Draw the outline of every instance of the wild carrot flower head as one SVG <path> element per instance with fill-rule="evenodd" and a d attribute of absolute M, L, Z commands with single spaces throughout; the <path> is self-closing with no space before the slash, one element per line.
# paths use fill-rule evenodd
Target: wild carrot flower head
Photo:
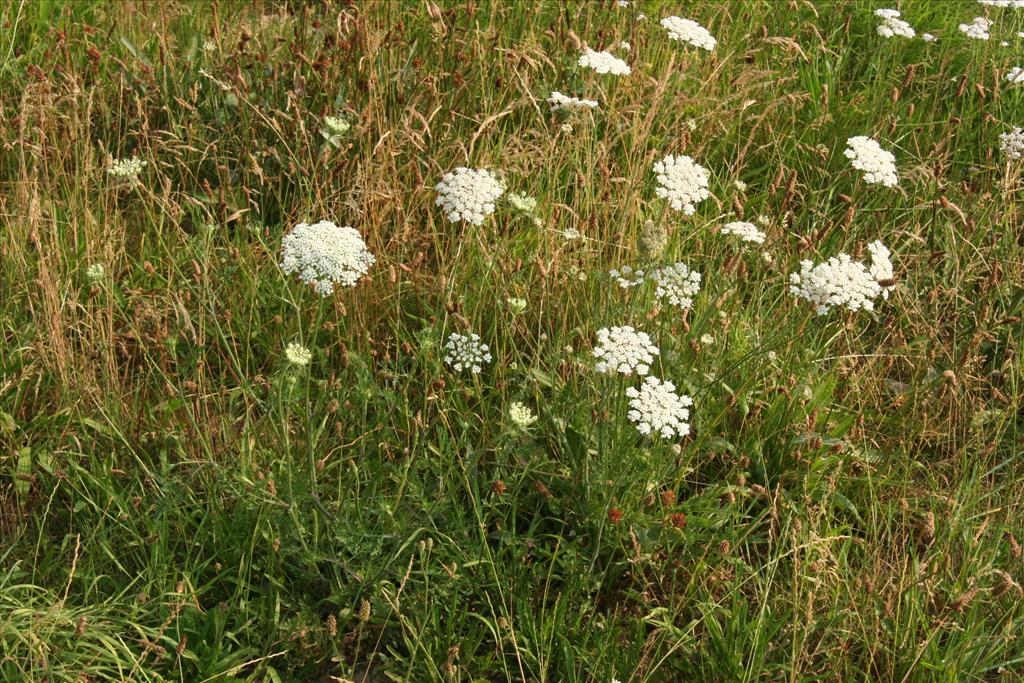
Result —
<path fill-rule="evenodd" d="M 103 265 L 99 263 L 96 263 L 89 265 L 86 271 L 86 277 L 92 282 L 98 282 L 104 279 L 106 270 Z"/>
<path fill-rule="evenodd" d="M 655 193 L 660 197 L 667 199 L 674 210 L 681 211 L 686 215 L 694 214 L 696 204 L 710 196 L 708 171 L 687 155 L 676 156 L 669 154 L 652 166 L 659 184 Z"/>
<path fill-rule="evenodd" d="M 444 361 L 457 371 L 469 370 L 472 374 L 480 374 L 483 365 L 492 360 L 488 345 L 482 342 L 478 334 L 472 333 L 468 335 L 463 335 L 456 333 L 451 333 L 444 348 L 446 352 Z"/>
<path fill-rule="evenodd" d="M 513 401 L 510 405 L 508 412 L 509 419 L 516 427 L 522 430 L 526 430 L 536 422 L 537 418 L 532 412 L 528 406 L 518 401 Z"/>
<path fill-rule="evenodd" d="M 660 352 L 646 333 L 638 331 L 629 325 L 620 327 L 602 328 L 597 333 L 598 344 L 593 351 L 593 356 L 599 360 L 594 367 L 599 372 L 610 374 L 619 373 L 626 375 L 637 374 L 643 376 L 648 374 L 651 364 Z"/>
<path fill-rule="evenodd" d="M 147 164 L 147 162 L 136 157 L 114 160 L 108 168 L 108 174 L 113 177 L 134 180 L 141 174 L 142 170 Z"/>
<path fill-rule="evenodd" d="M 667 30 L 670 39 L 689 44 L 695 47 L 711 51 L 716 47 L 717 41 L 705 28 L 695 21 L 675 16 L 670 16 L 661 20 L 660 24 Z"/>
<path fill-rule="evenodd" d="M 846 157 L 850 159 L 854 168 L 864 172 L 865 181 L 872 184 L 882 184 L 888 187 L 892 187 L 898 184 L 894 155 L 880 147 L 876 141 L 866 136 L 856 136 L 847 139 L 847 148 L 844 153 Z"/>
<path fill-rule="evenodd" d="M 561 109 L 572 110 L 593 109 L 598 107 L 599 103 L 593 100 L 567 96 L 557 91 L 552 91 L 547 100 L 553 112 Z"/>
<path fill-rule="evenodd" d="M 693 303 L 693 297 L 699 293 L 701 286 L 701 274 L 696 271 L 691 271 L 686 264 L 679 262 L 672 265 L 661 267 L 651 273 L 650 277 L 656 284 L 655 293 L 657 297 L 665 299 L 672 305 L 682 309 L 689 309 Z"/>
<path fill-rule="evenodd" d="M 1020 159 L 1024 154 L 1024 129 L 1015 126 L 1011 131 L 1004 133 L 999 136 L 1000 148 L 1003 153 L 1010 158 L 1015 159 Z"/>
<path fill-rule="evenodd" d="M 618 284 L 622 289 L 628 289 L 643 284 L 644 280 L 645 272 L 642 270 L 635 269 L 628 265 L 624 265 L 621 268 L 609 270 L 609 274 Z"/>
<path fill-rule="evenodd" d="M 879 241 L 874 241 L 867 246 L 871 259 L 869 269 L 870 276 L 882 287 L 881 293 L 884 299 L 888 299 L 894 275 L 890 251 Z"/>
<path fill-rule="evenodd" d="M 741 240 L 760 244 L 764 242 L 767 235 L 752 223 L 743 221 L 733 221 L 725 224 L 721 229 L 722 234 L 730 234 L 738 236 Z"/>
<path fill-rule="evenodd" d="M 961 23 L 958 27 L 959 31 L 965 34 L 970 38 L 980 40 L 988 40 L 990 37 L 989 31 L 992 22 L 988 19 L 983 17 L 975 17 L 970 24 Z"/>
<path fill-rule="evenodd" d="M 843 307 L 851 311 L 863 310 L 873 310 L 875 298 L 885 291 L 879 280 L 890 280 L 892 276 L 892 265 L 889 259 L 889 251 L 878 241 L 868 246 L 872 257 L 871 269 L 860 262 L 853 261 L 848 254 L 842 253 L 816 265 L 810 260 L 801 261 L 801 271 L 790 275 L 790 289 L 791 293 L 812 303 L 820 316 L 837 307 Z"/>
<path fill-rule="evenodd" d="M 434 204 L 441 206 L 447 218 L 453 222 L 463 221 L 475 225 L 481 225 L 484 219 L 494 212 L 497 200 L 502 196 L 504 189 L 496 177 L 485 169 L 474 169 L 460 167 L 445 175 L 435 188 L 439 194 Z"/>
<path fill-rule="evenodd" d="M 333 292 L 334 286 L 353 287 L 375 262 L 375 258 L 369 251 L 361 236 L 353 227 L 339 226 L 329 221 L 322 221 L 314 224 L 299 223 L 282 239 L 282 255 L 281 268 L 287 274 L 298 273 L 300 279 L 310 285 L 322 296 L 328 296 Z"/>
<path fill-rule="evenodd" d="M 628 417 L 636 425 L 639 432 L 644 435 L 656 434 L 666 438 L 680 437 L 689 434 L 690 426 L 688 422 L 692 400 L 689 396 L 677 394 L 675 385 L 669 381 L 663 381 L 653 377 L 646 377 L 639 389 L 633 387 L 627 388 L 626 393 L 630 399 Z"/>
<path fill-rule="evenodd" d="M 312 353 L 308 348 L 298 343 L 293 342 L 288 344 L 285 350 L 285 355 L 288 362 L 297 367 L 303 367 L 309 364 L 312 358 Z"/>
<path fill-rule="evenodd" d="M 631 68 L 626 62 L 618 58 L 606 51 L 597 52 L 587 47 L 579 58 L 578 65 L 582 67 L 589 68 L 600 74 L 610 74 L 624 76 L 631 74 Z"/>
<path fill-rule="evenodd" d="M 910 24 L 900 18 L 901 13 L 894 9 L 877 9 L 874 14 L 883 21 L 877 28 L 877 34 L 888 39 L 897 36 L 909 38 L 915 37 L 916 33 Z"/>
<path fill-rule="evenodd" d="M 1013 84 L 1024 83 L 1024 69 L 1018 66 L 1014 66 L 1005 76 L 1005 80 Z"/>

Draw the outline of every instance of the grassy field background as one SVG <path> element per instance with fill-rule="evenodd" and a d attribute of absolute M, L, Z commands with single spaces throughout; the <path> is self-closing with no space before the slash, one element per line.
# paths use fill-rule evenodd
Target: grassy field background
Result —
<path fill-rule="evenodd" d="M 879 38 L 872 2 L 431 2 L 8 2 L 0 4 L 0 675 L 4 681 L 913 681 L 1024 681 L 1022 386 L 1024 259 L 1020 163 L 999 153 L 999 135 L 1024 122 L 1022 90 L 1004 75 L 1024 61 L 1024 11 L 965 2 L 898 2 L 917 39 Z M 663 350 L 655 369 L 694 399 L 691 436 L 674 440 L 642 438 L 625 417 L 627 380 L 595 373 L 591 353 L 597 329 L 625 323 L 647 331 Z M 817 314 L 787 289 L 800 260 L 862 253 L 876 238 L 892 249 L 897 285 L 873 312 Z M 324 300 L 279 268 L 281 237 L 297 223 L 324 219 L 357 228 L 378 260 L 365 280 Z M 500 170 L 507 189 L 537 198 L 533 216 L 502 205 L 481 227 L 449 223 L 435 203 L 434 184 L 457 165 Z M 669 234 L 660 262 L 683 261 L 703 273 L 703 289 L 687 313 L 657 303 L 649 286 L 620 290 L 607 270 L 654 260 L 638 243 L 648 221 Z M 652 164 L 667 153 L 688 153 L 711 171 L 711 198 L 685 219 L 655 196 Z M 870 135 L 896 155 L 899 187 L 867 186 L 842 153 L 852 135 Z M 441 359 L 448 333 L 478 331 L 495 358 L 480 375 L 454 373 Z M 657 20 L 672 13 L 699 21 L 719 40 L 711 54 L 669 40 Z M 632 65 L 632 76 L 599 75 L 575 65 L 582 46 L 613 50 Z M 760 220 L 769 239 L 754 248 L 717 232 L 725 220 Z M 599 100 L 594 112 L 550 112 L 551 90 Z M 135 184 L 108 175 L 111 160 L 135 156 L 147 163 Z M 994 20 L 991 40 L 971 40 L 956 28 L 978 15 Z M 529 406 L 539 420 L 524 431 L 508 419 L 513 400 Z M 308 368 L 289 366 L 283 349 L 296 341 L 314 352 Z M 332 145 L 323 134 L 325 116 L 343 116 L 352 128 Z"/>

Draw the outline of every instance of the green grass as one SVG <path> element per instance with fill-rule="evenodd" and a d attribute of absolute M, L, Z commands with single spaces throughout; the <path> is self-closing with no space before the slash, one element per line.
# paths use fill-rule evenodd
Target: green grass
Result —
<path fill-rule="evenodd" d="M 872 2 L 541 3 L 72 3 L 11 1 L 0 6 L 0 612 L 0 679 L 15 681 L 695 681 L 1024 681 L 1022 566 L 1024 266 L 1020 166 L 999 153 L 998 135 L 1023 122 L 1021 90 L 1003 79 L 1020 51 L 1024 14 L 968 3 L 900 2 L 905 20 L 937 42 L 878 38 Z M 598 328 L 625 323 L 647 331 L 663 351 L 652 371 L 694 398 L 691 435 L 681 440 L 643 439 L 625 417 L 628 380 L 597 375 L 590 355 Z M 863 252 L 877 238 L 892 249 L 898 286 L 873 312 L 816 314 L 786 288 L 800 260 Z M 323 300 L 279 268 L 281 237 L 297 222 L 323 219 L 358 228 L 379 261 L 360 285 Z M 536 221 L 503 205 L 480 227 L 449 223 L 434 204 L 434 184 L 458 165 L 501 169 L 507 188 L 537 198 Z M 684 261 L 704 274 L 703 289 L 686 315 L 656 302 L 651 285 L 621 291 L 607 269 L 645 263 L 637 242 L 647 220 L 669 231 L 661 262 Z M 651 164 L 669 152 L 690 154 L 712 172 L 712 197 L 683 219 L 655 196 Z M 896 154 L 900 187 L 867 186 L 841 153 L 851 135 L 871 135 Z M 495 358 L 477 377 L 444 366 L 443 345 L 450 332 L 479 332 Z M 620 79 L 577 69 L 578 40 L 602 50 L 625 39 L 633 75 Z M 668 41 L 657 20 L 672 13 L 698 20 L 719 40 L 711 54 Z M 725 221 L 767 217 L 765 253 L 714 232 Z M 600 100 L 597 112 L 551 114 L 545 99 L 552 90 Z M 107 176 L 108 160 L 136 155 L 148 163 L 137 186 Z M 983 13 L 996 20 L 991 41 L 969 41 L 955 27 Z M 342 114 L 353 126 L 335 149 L 321 135 L 323 116 Z M 524 433 L 506 415 L 513 400 L 531 406 L 539 421 Z M 314 350 L 308 369 L 289 368 L 283 350 L 292 341 Z"/>

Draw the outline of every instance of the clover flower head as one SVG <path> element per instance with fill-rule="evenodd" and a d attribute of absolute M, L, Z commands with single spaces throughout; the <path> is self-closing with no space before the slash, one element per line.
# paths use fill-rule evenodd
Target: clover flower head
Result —
<path fill-rule="evenodd" d="M 312 359 L 312 353 L 308 348 L 298 343 L 293 342 L 288 344 L 285 350 L 285 357 L 290 364 L 300 368 L 308 365 Z"/>
<path fill-rule="evenodd" d="M 871 184 L 881 184 L 887 187 L 892 187 L 898 185 L 898 177 L 895 164 L 895 157 L 889 152 L 881 148 L 877 141 L 865 136 L 857 136 L 847 139 L 847 148 L 844 153 L 846 157 L 850 159 L 853 167 L 864 172 L 865 181 Z"/>
<path fill-rule="evenodd" d="M 990 37 L 989 31 L 992 23 L 989 19 L 982 17 L 975 17 L 970 24 L 966 24 L 962 23 L 958 25 L 958 30 L 966 35 L 970 38 L 980 40 L 988 40 Z"/>
<path fill-rule="evenodd" d="M 1005 80 L 1013 84 L 1024 83 L 1024 69 L 1018 66 L 1014 66 L 1005 76 Z"/>
<path fill-rule="evenodd" d="M 1003 153 L 1010 158 L 1015 159 L 1020 159 L 1024 154 L 1024 129 L 1015 126 L 1011 131 L 1004 133 L 999 136 L 1000 148 Z"/>
<path fill-rule="evenodd" d="M 661 26 L 667 30 L 670 39 L 689 44 L 695 47 L 711 51 L 716 47 L 717 41 L 705 28 L 695 21 L 675 16 L 669 16 L 660 21 Z"/>
<path fill-rule="evenodd" d="M 147 161 L 134 157 L 114 160 L 108 168 L 108 174 L 113 177 L 134 180 L 141 174 L 143 168 L 147 165 Z"/>
<path fill-rule="evenodd" d="M 628 417 L 636 426 L 639 432 L 644 435 L 655 434 L 665 438 L 681 437 L 689 434 L 690 428 L 688 421 L 693 403 L 689 396 L 676 393 L 676 386 L 670 381 L 665 381 L 652 377 L 646 377 L 639 389 L 632 387 L 627 388 L 626 395 L 630 399 Z"/>
<path fill-rule="evenodd" d="M 649 373 L 651 363 L 660 352 L 646 333 L 638 331 L 630 326 L 601 328 L 597 333 L 598 344 L 593 350 L 593 356 L 599 360 L 594 367 L 599 372 L 609 374 L 620 373 L 626 375 L 636 374 L 643 376 Z"/>
<path fill-rule="evenodd" d="M 894 9 L 878 9 L 873 13 L 883 21 L 877 28 L 877 34 L 888 39 L 897 36 L 909 38 L 915 37 L 916 33 L 910 24 L 900 18 L 900 12 Z"/>
<path fill-rule="evenodd" d="M 656 190 L 657 196 L 667 199 L 674 210 L 681 211 L 686 215 L 694 215 L 696 204 L 709 197 L 709 173 L 705 168 L 695 162 L 691 157 L 684 155 L 677 156 L 669 154 L 652 166 L 659 184 Z"/>
<path fill-rule="evenodd" d="M 298 273 L 300 279 L 310 285 L 323 297 L 329 296 L 337 285 L 352 287 L 367 273 L 376 260 L 357 231 L 350 226 L 339 226 L 329 221 L 322 221 L 313 224 L 299 223 L 283 238 L 281 268 L 287 274 Z"/>
<path fill-rule="evenodd" d="M 536 422 L 537 418 L 530 409 L 530 408 L 521 402 L 515 401 L 509 405 L 508 415 L 511 422 L 518 428 L 522 430 L 526 430 Z"/>
<path fill-rule="evenodd" d="M 447 218 L 453 222 L 464 221 L 473 225 L 481 225 L 486 217 L 495 212 L 495 204 L 505 191 L 495 175 L 485 169 L 472 169 L 458 166 L 454 171 L 447 173 L 435 188 L 439 194 L 434 204 L 441 206 Z"/>
<path fill-rule="evenodd" d="M 599 105 L 598 101 L 567 96 L 558 91 L 552 91 L 547 100 L 551 107 L 551 111 L 556 111 L 562 109 L 571 111 L 597 108 Z"/>
<path fill-rule="evenodd" d="M 645 274 L 643 270 L 635 269 L 628 265 L 625 265 L 620 268 L 610 270 L 609 274 L 618 284 L 623 289 L 627 289 L 641 285 L 644 282 Z"/>
<path fill-rule="evenodd" d="M 843 307 L 851 311 L 863 310 L 873 310 L 875 298 L 884 293 L 891 283 L 884 285 L 878 282 L 892 280 L 892 265 L 889 259 L 889 251 L 879 242 L 873 242 L 868 248 L 873 260 L 869 269 L 864 263 L 853 261 L 848 254 L 842 253 L 816 265 L 810 260 L 801 261 L 801 272 L 790 274 L 790 289 L 791 293 L 812 303 L 819 315 L 827 314 L 832 308 Z"/>
<path fill-rule="evenodd" d="M 477 333 L 471 333 L 467 335 L 452 333 L 449 337 L 444 347 L 446 352 L 444 359 L 452 368 L 459 372 L 467 370 L 474 374 L 480 374 L 483 365 L 492 360 L 488 345 L 484 344 Z"/>
<path fill-rule="evenodd" d="M 86 276 L 88 280 L 95 283 L 104 279 L 105 275 L 105 269 L 103 265 L 99 263 L 95 263 L 88 266 L 86 270 Z"/>
<path fill-rule="evenodd" d="M 578 60 L 578 66 L 589 68 L 600 74 L 610 74 L 622 76 L 627 76 L 631 74 L 631 68 L 626 62 L 606 51 L 597 52 L 587 47 Z"/>
<path fill-rule="evenodd" d="M 651 273 L 650 277 L 656 284 L 655 296 L 666 300 L 672 305 L 682 309 L 689 309 L 693 303 L 693 297 L 699 293 L 701 286 L 701 273 L 689 269 L 687 265 L 679 261 L 672 265 L 661 267 Z"/>
<path fill-rule="evenodd" d="M 740 237 L 743 241 L 761 244 L 766 240 L 766 234 L 758 228 L 752 223 L 744 221 L 733 221 L 725 224 L 721 229 L 722 234 L 731 234 Z"/>

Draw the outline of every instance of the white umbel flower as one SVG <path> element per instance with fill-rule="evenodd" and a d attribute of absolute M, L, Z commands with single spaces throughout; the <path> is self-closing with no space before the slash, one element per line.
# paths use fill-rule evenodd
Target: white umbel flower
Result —
<path fill-rule="evenodd" d="M 929 33 L 925 33 L 921 35 L 923 42 L 933 42 L 937 39 L 936 38 L 933 34 Z"/>
<path fill-rule="evenodd" d="M 322 296 L 327 297 L 333 292 L 334 286 L 353 287 L 375 262 L 375 257 L 370 253 L 358 231 L 348 226 L 339 226 L 329 221 L 322 221 L 314 224 L 299 223 L 282 239 L 282 255 L 281 268 L 287 274 L 298 273 L 300 279 L 310 285 Z"/>
<path fill-rule="evenodd" d="M 656 284 L 655 293 L 657 297 L 665 299 L 672 305 L 682 309 L 689 309 L 693 303 L 693 297 L 699 293 L 701 286 L 701 273 L 690 270 L 686 264 L 679 262 L 674 264 L 660 268 L 651 273 L 650 277 Z"/>
<path fill-rule="evenodd" d="M 857 136 L 847 139 L 847 148 L 844 153 L 846 157 L 850 159 L 853 167 L 864 172 L 865 181 L 871 184 L 881 184 L 887 187 L 892 187 L 898 185 L 898 180 L 894 155 L 880 147 L 877 141 L 865 136 Z"/>
<path fill-rule="evenodd" d="M 552 91 L 550 96 L 547 99 L 552 111 L 556 111 L 562 109 L 571 111 L 597 108 L 599 105 L 598 101 L 567 96 L 558 91 Z"/>
<path fill-rule="evenodd" d="M 1024 0 L 978 0 L 979 4 L 999 8 L 1010 8 L 1017 9 L 1024 8 Z"/>
<path fill-rule="evenodd" d="M 108 168 L 108 174 L 113 177 L 134 180 L 140 175 L 147 162 L 136 157 L 114 160 Z"/>
<path fill-rule="evenodd" d="M 447 218 L 453 222 L 463 221 L 475 225 L 481 225 L 486 217 L 494 213 L 497 200 L 502 196 L 504 189 L 495 176 L 485 169 L 472 169 L 458 166 L 454 171 L 447 173 L 435 188 L 439 194 L 434 204 L 441 206 Z"/>
<path fill-rule="evenodd" d="M 1024 130 L 1019 127 L 1014 127 L 1010 132 L 1004 133 L 999 136 L 1000 146 L 1001 151 L 1007 156 L 1013 159 L 1020 159 L 1024 154 Z"/>
<path fill-rule="evenodd" d="M 606 51 L 597 52 L 587 47 L 577 61 L 579 66 L 589 68 L 600 74 L 610 74 L 622 76 L 626 76 L 631 74 L 631 68 L 626 62 Z"/>
<path fill-rule="evenodd" d="M 875 15 L 882 19 L 882 23 L 876 28 L 878 35 L 887 38 L 891 38 L 897 36 L 908 38 L 914 38 L 916 34 L 915 30 L 905 21 L 900 18 L 900 12 L 893 9 L 879 9 L 875 11 Z"/>
<path fill-rule="evenodd" d="M 86 273 L 87 278 L 92 282 L 98 282 L 104 279 L 106 271 L 103 265 L 99 263 L 95 263 L 88 266 Z"/>
<path fill-rule="evenodd" d="M 514 401 L 510 405 L 508 412 L 509 419 L 518 429 L 526 430 L 536 422 L 537 418 L 532 412 L 528 406 L 518 401 Z"/>
<path fill-rule="evenodd" d="M 801 261 L 801 271 L 790 275 L 790 289 L 791 293 L 812 303 L 819 315 L 827 314 L 832 308 L 843 307 L 851 311 L 874 309 L 874 300 L 886 289 L 878 280 L 890 281 L 892 277 L 892 265 L 889 259 L 889 252 L 879 241 L 869 245 L 872 261 L 870 269 L 860 262 L 853 261 L 848 254 L 842 253 L 816 265 L 810 260 Z"/>
<path fill-rule="evenodd" d="M 474 333 L 467 335 L 452 333 L 449 337 L 444 347 L 446 352 L 444 360 L 457 371 L 469 370 L 472 374 L 480 374 L 482 366 L 492 360 L 488 345 L 483 343 L 478 334 Z"/>
<path fill-rule="evenodd" d="M 645 273 L 643 270 L 635 269 L 628 265 L 625 265 L 618 269 L 613 269 L 609 271 L 609 275 L 614 279 L 622 289 L 627 289 L 641 285 L 645 280 Z"/>
<path fill-rule="evenodd" d="M 989 31 L 992 22 L 986 18 L 982 17 L 975 17 L 970 24 L 959 24 L 958 29 L 970 38 L 980 40 L 988 40 L 990 37 Z"/>
<path fill-rule="evenodd" d="M 1013 84 L 1024 83 L 1024 70 L 1020 67 L 1014 67 L 1005 75 L 1005 80 Z"/>
<path fill-rule="evenodd" d="M 757 226 L 752 223 L 744 221 L 733 221 L 725 224 L 721 229 L 722 234 L 731 234 L 740 237 L 743 241 L 761 244 L 766 240 L 766 233 L 757 228 Z"/>
<path fill-rule="evenodd" d="M 312 353 L 308 348 L 298 343 L 293 342 L 288 344 L 285 350 L 285 357 L 289 363 L 297 367 L 305 367 L 312 361 Z"/>
<path fill-rule="evenodd" d="M 670 39 L 689 44 L 695 47 L 711 51 L 716 47 L 717 41 L 705 28 L 695 21 L 675 16 L 669 16 L 660 21 L 661 26 L 667 30 Z"/>
<path fill-rule="evenodd" d="M 891 254 L 888 248 L 883 245 L 881 241 L 876 241 L 869 244 L 867 248 L 871 256 L 871 260 L 869 268 L 869 272 L 871 276 L 882 289 L 881 293 L 884 299 L 888 300 L 894 277 L 893 265 L 890 258 Z"/>
<path fill-rule="evenodd" d="M 654 164 L 653 168 L 660 186 L 655 190 L 658 196 L 667 199 L 674 210 L 681 211 L 686 215 L 694 215 L 696 204 L 709 197 L 709 173 L 705 168 L 695 162 L 691 157 L 684 155 L 675 156 L 670 154 Z"/>
<path fill-rule="evenodd" d="M 599 372 L 610 374 L 619 373 L 626 375 L 636 374 L 643 376 L 649 373 L 651 363 L 660 352 L 646 333 L 638 331 L 629 325 L 620 327 L 602 328 L 597 333 L 598 344 L 593 351 L 593 356 L 599 360 L 594 367 Z"/>
<path fill-rule="evenodd" d="M 637 427 L 638 431 L 644 435 L 656 434 L 666 438 L 681 437 L 689 434 L 690 428 L 688 421 L 690 413 L 689 409 L 693 403 L 689 396 L 677 394 L 675 385 L 669 381 L 663 381 L 653 377 L 646 377 L 639 389 L 631 387 L 625 391 L 630 399 L 628 417 Z"/>

